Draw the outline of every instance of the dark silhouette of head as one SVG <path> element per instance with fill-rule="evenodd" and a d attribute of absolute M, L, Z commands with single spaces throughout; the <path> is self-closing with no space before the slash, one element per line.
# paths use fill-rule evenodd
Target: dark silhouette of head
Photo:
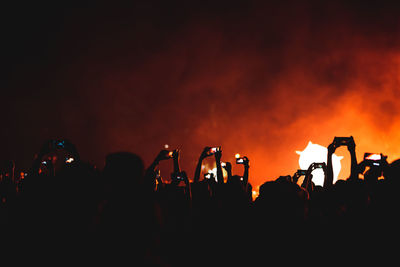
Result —
<path fill-rule="evenodd" d="M 400 159 L 398 159 L 389 164 L 389 165 L 385 171 L 384 173 L 385 179 L 389 180 L 387 181 L 395 182 L 399 181 L 400 175 Z"/>
<path fill-rule="evenodd" d="M 227 180 L 228 184 L 239 186 L 241 186 L 243 178 L 244 177 L 242 177 L 238 175 L 234 175 L 230 177 L 231 178 Z"/>
<path fill-rule="evenodd" d="M 128 152 L 117 152 L 106 155 L 106 161 L 105 166 L 103 170 L 103 173 L 107 180 L 108 184 L 114 187 L 118 187 L 126 185 L 137 185 L 141 184 L 143 179 L 144 173 L 144 164 L 142 160 L 138 155 Z"/>

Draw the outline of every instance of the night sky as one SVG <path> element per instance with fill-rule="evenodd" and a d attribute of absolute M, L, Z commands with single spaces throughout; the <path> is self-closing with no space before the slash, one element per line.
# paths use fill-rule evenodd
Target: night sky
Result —
<path fill-rule="evenodd" d="M 389 156 L 388 162 L 400 158 L 400 5 L 387 1 L 134 1 L 129 5 L 120 5 L 115 1 L 80 1 L 76 3 L 56 1 L 39 3 L 14 1 L 1 7 L 1 116 L 2 126 L 0 145 L 3 159 L 14 159 L 18 169 L 27 169 L 44 141 L 49 138 L 66 138 L 75 143 L 83 159 L 102 168 L 106 153 L 123 150 L 138 153 L 148 166 L 165 144 L 181 149 L 181 166 L 192 178 L 197 160 L 204 146 L 222 145 L 224 161 L 232 161 L 236 152 L 250 158 L 250 181 L 254 186 L 282 175 L 293 174 L 299 166 L 296 150 L 303 150 L 309 141 L 328 146 L 335 136 L 354 135 L 359 162 L 364 152 L 381 152 Z M 169 176 L 173 162 L 163 162 L 161 166 L 164 176 Z M 242 166 L 234 166 L 233 173 L 242 174 Z M 338 152 L 349 157 L 344 149 Z M 341 164 L 349 164 L 346 157 Z M 346 166 L 342 176 L 348 175 Z M 206 161 L 211 167 L 212 159 Z"/>

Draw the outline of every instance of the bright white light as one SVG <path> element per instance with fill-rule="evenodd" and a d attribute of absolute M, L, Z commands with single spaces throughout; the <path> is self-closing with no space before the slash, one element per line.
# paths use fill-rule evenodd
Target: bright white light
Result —
<path fill-rule="evenodd" d="M 240 158 L 240 154 L 238 152 L 236 155 L 235 153 L 235 158 Z"/>
<path fill-rule="evenodd" d="M 212 173 L 216 182 L 217 182 L 217 168 L 216 167 L 210 170 L 208 170 L 208 173 L 212 174 L 210 173 Z"/>
<path fill-rule="evenodd" d="M 168 149 L 169 147 L 168 143 L 167 145 L 166 143 L 164 146 L 165 149 Z"/>
<path fill-rule="evenodd" d="M 313 144 L 310 140 L 307 146 L 303 151 L 295 151 L 299 156 L 299 163 L 300 169 L 307 170 L 313 162 L 323 162 L 327 163 L 327 155 L 328 151 L 326 147 L 317 144 Z M 333 178 L 333 182 L 335 183 L 337 179 L 341 169 L 341 165 L 340 160 L 344 157 L 333 154 L 332 157 L 332 164 L 334 177 Z M 317 169 L 313 171 L 313 178 L 312 180 L 315 185 L 323 186 L 324 174 L 322 169 Z"/>
<path fill-rule="evenodd" d="M 74 160 L 74 158 L 70 157 L 71 158 L 67 158 L 65 162 L 68 163 L 72 163 Z"/>
<path fill-rule="evenodd" d="M 381 160 L 381 155 L 379 154 L 372 154 L 370 155 L 364 159 L 368 160 Z"/>
<path fill-rule="evenodd" d="M 216 182 L 217 180 L 217 169 L 216 167 L 212 169 L 210 169 L 209 168 L 208 173 L 212 173 L 214 176 Z M 223 177 L 226 181 L 227 177 L 227 173 L 225 169 L 223 167 L 222 170 Z"/>

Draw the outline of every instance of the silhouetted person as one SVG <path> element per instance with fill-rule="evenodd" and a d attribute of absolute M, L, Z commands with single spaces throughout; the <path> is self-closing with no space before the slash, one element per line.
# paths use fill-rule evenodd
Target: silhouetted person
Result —
<path fill-rule="evenodd" d="M 153 260 L 148 256 L 152 255 L 153 249 L 159 233 L 156 215 L 156 209 L 152 191 L 148 187 L 144 186 L 144 165 L 142 159 L 137 155 L 127 152 L 118 152 L 107 155 L 106 162 L 103 173 L 105 195 L 104 200 L 100 207 L 101 212 L 99 220 L 99 230 L 100 248 L 105 257 L 114 258 L 117 262 L 127 260 L 132 263 L 137 263 L 141 264 Z"/>

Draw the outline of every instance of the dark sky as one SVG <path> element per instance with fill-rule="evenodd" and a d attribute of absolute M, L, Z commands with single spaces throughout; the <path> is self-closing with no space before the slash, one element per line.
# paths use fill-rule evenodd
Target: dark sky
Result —
<path fill-rule="evenodd" d="M 399 115 L 400 109 L 400 6 L 388 1 L 134 1 L 129 5 L 120 5 L 115 1 L 82 1 L 76 3 L 56 1 L 38 3 L 15 2 L 1 7 L 2 72 L 1 76 L 2 124 L 1 139 L 2 157 L 15 159 L 18 168 L 27 168 L 44 140 L 51 138 L 67 138 L 76 144 L 83 158 L 101 167 L 106 153 L 122 150 L 138 153 L 148 165 L 165 143 L 182 149 L 181 166 L 192 176 L 197 159 L 204 146 L 223 145 L 223 160 L 232 161 L 235 153 L 247 155 L 251 162 L 251 182 L 256 185 L 280 175 L 292 174 L 298 168 L 296 150 L 303 150 L 309 141 L 327 146 L 335 135 L 353 135 L 357 143 L 357 155 L 361 158 L 364 152 L 382 152 L 389 155 L 389 161 L 400 157 Z M 170 162 L 162 165 L 168 175 Z M 233 172 L 242 172 L 236 165 Z"/>

